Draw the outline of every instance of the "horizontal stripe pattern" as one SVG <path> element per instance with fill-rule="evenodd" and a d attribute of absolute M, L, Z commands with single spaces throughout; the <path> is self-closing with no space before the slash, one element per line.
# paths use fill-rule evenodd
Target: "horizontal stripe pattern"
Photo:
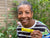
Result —
<path fill-rule="evenodd" d="M 37 25 L 34 27 L 47 27 L 44 25 Z"/>
<path fill-rule="evenodd" d="M 18 38 L 31 38 L 30 33 L 30 32 L 21 31 L 22 26 L 18 26 L 17 28 L 17 32 Z M 41 24 L 40 26 L 40 24 L 36 24 L 35 27 L 29 29 L 39 30 L 41 33 L 45 32 L 45 28 L 46 29 L 48 30 L 48 29 L 45 25 Z"/>

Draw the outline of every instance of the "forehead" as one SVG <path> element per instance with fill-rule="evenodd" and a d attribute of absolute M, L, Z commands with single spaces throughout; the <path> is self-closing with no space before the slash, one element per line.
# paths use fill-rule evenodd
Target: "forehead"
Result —
<path fill-rule="evenodd" d="M 32 8 L 28 5 L 20 5 L 18 9 L 19 10 L 30 10 Z"/>

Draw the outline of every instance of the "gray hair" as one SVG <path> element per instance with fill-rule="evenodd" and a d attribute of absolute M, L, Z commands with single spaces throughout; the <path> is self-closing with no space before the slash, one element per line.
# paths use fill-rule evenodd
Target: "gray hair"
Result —
<path fill-rule="evenodd" d="M 29 2 L 25 1 L 23 1 L 17 6 L 17 10 L 18 10 L 20 5 L 29 5 L 31 9 L 31 11 L 33 11 L 32 6 Z"/>

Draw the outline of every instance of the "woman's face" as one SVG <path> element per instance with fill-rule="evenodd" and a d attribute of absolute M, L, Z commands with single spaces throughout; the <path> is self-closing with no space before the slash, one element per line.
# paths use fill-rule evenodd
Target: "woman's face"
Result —
<path fill-rule="evenodd" d="M 18 11 L 18 18 L 19 20 L 22 24 L 24 26 L 28 25 L 32 19 L 33 13 L 32 14 L 31 9 L 29 5 L 20 5 Z"/>

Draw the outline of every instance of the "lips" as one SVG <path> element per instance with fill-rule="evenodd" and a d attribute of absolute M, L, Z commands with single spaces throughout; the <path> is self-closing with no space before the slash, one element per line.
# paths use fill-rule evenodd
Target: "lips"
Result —
<path fill-rule="evenodd" d="M 19 18 L 19 21 L 23 24 L 24 23 L 28 23 L 30 19 L 31 18 Z"/>
<path fill-rule="evenodd" d="M 26 23 L 28 21 L 26 20 L 22 20 L 23 23 Z"/>

